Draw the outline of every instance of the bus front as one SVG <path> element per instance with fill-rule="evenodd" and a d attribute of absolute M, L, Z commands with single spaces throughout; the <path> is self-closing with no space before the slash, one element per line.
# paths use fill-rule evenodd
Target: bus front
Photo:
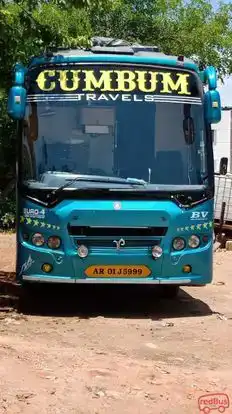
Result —
<path fill-rule="evenodd" d="M 213 161 L 209 119 L 205 118 L 211 106 L 206 104 L 201 80 L 196 71 L 185 66 L 177 67 L 168 61 L 163 66 L 154 62 L 128 57 L 121 60 L 111 56 L 97 60 L 95 56 L 81 61 L 69 59 L 55 62 L 36 62 L 28 68 L 23 87 L 26 92 L 26 106 L 23 115 L 18 115 L 20 141 L 18 163 L 18 218 L 17 237 L 18 241 L 17 270 L 18 280 L 25 282 L 104 283 L 140 283 L 165 285 L 170 291 L 181 285 L 203 285 L 212 281 L 213 173 Z"/>

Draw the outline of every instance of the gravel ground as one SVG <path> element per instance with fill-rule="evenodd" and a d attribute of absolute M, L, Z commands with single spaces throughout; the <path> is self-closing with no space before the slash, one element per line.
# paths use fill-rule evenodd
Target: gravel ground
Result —
<path fill-rule="evenodd" d="M 232 398 L 232 252 L 218 251 L 214 256 L 214 279 L 212 284 L 202 288 L 183 288 L 178 299 L 166 301 L 160 299 L 156 291 L 147 287 L 92 286 L 56 286 L 37 291 L 31 304 L 22 309 L 18 300 L 19 289 L 14 285 L 15 249 L 15 236 L 1 235 L 0 240 L 0 395 L 0 413 L 59 414 L 113 414 L 136 413 L 147 414 L 195 414 L 199 413 L 198 398 L 207 393 L 225 393 Z M 232 408 L 228 407 L 224 412 L 232 414 Z"/>

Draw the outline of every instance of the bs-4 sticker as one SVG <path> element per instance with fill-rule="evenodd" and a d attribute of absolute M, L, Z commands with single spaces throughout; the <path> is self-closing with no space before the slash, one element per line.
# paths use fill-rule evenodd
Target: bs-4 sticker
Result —
<path fill-rule="evenodd" d="M 58 230 L 60 230 L 60 226 L 55 225 L 51 223 L 48 223 L 44 221 L 30 218 L 27 218 L 23 216 L 21 216 L 20 219 L 20 223 L 23 224 L 33 227 L 37 227 L 45 229 Z"/>
<path fill-rule="evenodd" d="M 45 209 L 40 209 L 24 208 L 23 211 L 23 216 L 26 218 L 31 218 L 44 219 L 46 214 Z"/>

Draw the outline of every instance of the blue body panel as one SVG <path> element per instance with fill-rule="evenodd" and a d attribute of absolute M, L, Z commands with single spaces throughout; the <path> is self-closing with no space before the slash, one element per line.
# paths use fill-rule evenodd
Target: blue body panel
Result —
<path fill-rule="evenodd" d="M 121 201 L 121 209 L 115 209 L 115 202 L 111 200 L 65 200 L 52 209 L 45 209 L 43 218 L 25 218 L 24 209 L 42 209 L 29 201 L 21 201 L 20 212 L 20 222 L 18 230 L 18 238 L 19 242 L 18 253 L 17 275 L 18 279 L 47 281 L 80 282 L 100 282 L 101 278 L 88 278 L 85 274 L 85 270 L 92 265 L 147 265 L 152 274 L 145 278 L 104 278 L 103 282 L 117 281 L 135 283 L 155 283 L 202 284 L 210 283 L 212 279 L 212 241 L 213 201 L 208 201 L 193 209 L 187 210 L 180 209 L 173 201 Z M 163 255 L 160 259 L 154 260 L 151 254 L 151 248 L 140 242 L 149 238 L 142 236 L 124 236 L 127 245 L 118 251 L 113 243 L 114 237 L 101 235 L 93 237 L 69 234 L 69 229 L 76 226 L 103 227 L 145 227 L 166 228 L 164 236 L 150 236 L 154 245 L 158 243 L 163 249 Z M 182 252 L 174 252 L 172 248 L 172 241 L 174 237 L 181 236 L 187 241 L 192 234 L 208 236 L 208 241 L 201 244 L 200 248 L 194 249 L 187 247 Z M 37 232 L 43 233 L 46 241 L 51 234 L 61 236 L 62 242 L 61 248 L 55 251 L 46 247 L 34 247 L 31 242 L 31 236 Z M 77 256 L 77 244 L 90 242 L 89 255 L 84 259 Z M 53 271 L 48 275 L 41 270 L 42 263 L 49 263 L 53 265 Z M 193 271 L 189 274 L 183 273 L 182 269 L 184 265 L 191 265 Z M 29 235 L 29 241 L 23 240 L 23 234 Z M 96 240 L 101 241 L 99 246 Z"/>

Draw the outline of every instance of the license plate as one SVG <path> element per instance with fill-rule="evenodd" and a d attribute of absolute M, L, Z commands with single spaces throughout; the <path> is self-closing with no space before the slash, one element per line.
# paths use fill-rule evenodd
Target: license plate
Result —
<path fill-rule="evenodd" d="M 151 273 L 151 271 L 147 266 L 141 265 L 136 266 L 132 265 L 114 265 L 110 266 L 102 265 L 92 265 L 85 270 L 86 277 L 100 278 L 104 277 L 109 278 L 143 278 L 148 277 Z"/>

